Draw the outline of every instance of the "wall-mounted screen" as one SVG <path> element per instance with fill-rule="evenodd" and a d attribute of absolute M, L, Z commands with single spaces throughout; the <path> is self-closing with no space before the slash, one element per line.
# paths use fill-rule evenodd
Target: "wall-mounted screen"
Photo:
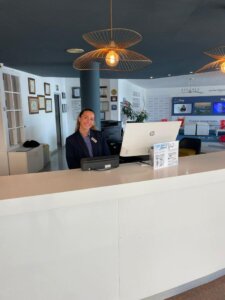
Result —
<path fill-rule="evenodd" d="M 211 102 L 195 102 L 194 105 L 193 114 L 200 115 L 211 115 L 212 111 L 211 106 L 212 108 L 212 106 Z"/>
<path fill-rule="evenodd" d="M 175 103 L 173 107 L 173 114 L 176 115 L 176 114 L 178 115 L 191 114 L 192 112 L 192 103 Z"/>
<path fill-rule="evenodd" d="M 214 102 L 213 105 L 213 113 L 216 114 L 225 114 L 225 102 L 221 102 L 223 101 L 219 102 Z"/>

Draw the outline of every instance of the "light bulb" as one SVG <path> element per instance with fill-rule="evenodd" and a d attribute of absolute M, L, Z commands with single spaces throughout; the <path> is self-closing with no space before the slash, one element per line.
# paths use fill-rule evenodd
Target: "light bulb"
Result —
<path fill-rule="evenodd" d="M 106 64 L 111 67 L 113 67 L 117 66 L 117 65 L 119 62 L 119 56 L 114 50 L 110 50 L 107 54 L 105 60 Z"/>
<path fill-rule="evenodd" d="M 225 73 L 225 62 L 223 62 L 220 66 L 221 72 Z"/>

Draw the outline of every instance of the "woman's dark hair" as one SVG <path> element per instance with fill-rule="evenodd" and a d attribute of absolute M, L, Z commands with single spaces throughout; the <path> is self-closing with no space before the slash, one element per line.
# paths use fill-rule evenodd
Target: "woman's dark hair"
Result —
<path fill-rule="evenodd" d="M 79 114 L 78 118 L 77 119 L 75 131 L 78 131 L 80 127 L 80 123 L 79 119 L 84 113 L 84 112 L 88 111 L 93 113 L 95 116 L 95 112 L 90 108 L 84 108 Z M 91 129 L 92 129 L 96 130 L 96 126 L 94 124 Z"/>

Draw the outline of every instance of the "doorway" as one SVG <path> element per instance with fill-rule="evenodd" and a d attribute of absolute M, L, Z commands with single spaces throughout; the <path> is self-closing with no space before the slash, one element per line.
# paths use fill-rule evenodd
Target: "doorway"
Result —
<path fill-rule="evenodd" d="M 57 143 L 57 147 L 59 148 L 62 147 L 62 139 L 61 128 L 61 124 L 60 107 L 60 98 L 59 94 L 54 94 L 55 111 L 56 128 Z"/>

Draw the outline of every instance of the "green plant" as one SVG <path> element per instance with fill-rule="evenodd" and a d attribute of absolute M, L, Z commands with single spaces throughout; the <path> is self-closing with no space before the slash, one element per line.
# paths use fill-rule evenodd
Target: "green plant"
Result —
<path fill-rule="evenodd" d="M 129 101 L 124 101 L 123 103 L 122 110 L 123 114 L 127 116 L 127 118 L 128 118 L 135 121 L 136 122 L 142 122 L 148 118 L 148 115 L 146 111 L 144 110 L 138 111 L 134 111 L 132 105 Z"/>

